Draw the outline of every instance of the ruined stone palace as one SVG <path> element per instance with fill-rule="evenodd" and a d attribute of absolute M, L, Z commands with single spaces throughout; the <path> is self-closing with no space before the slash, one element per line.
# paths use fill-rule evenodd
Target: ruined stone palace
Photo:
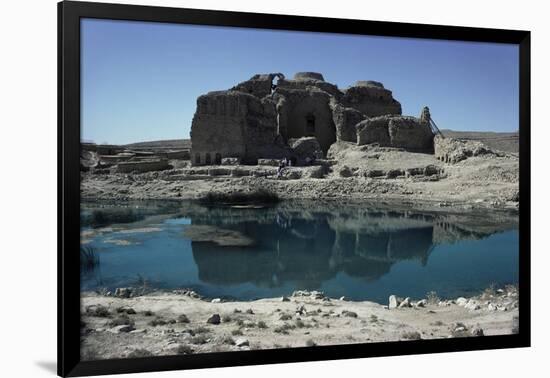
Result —
<path fill-rule="evenodd" d="M 211 92 L 197 98 L 197 108 L 192 122 L 191 135 L 192 144 L 191 161 L 193 165 L 211 165 L 229 161 L 255 165 L 259 159 L 274 159 L 289 158 L 301 163 L 308 157 L 319 158 L 326 154 L 330 146 L 337 141 L 355 143 L 359 145 L 376 143 L 381 146 L 401 148 L 416 152 L 433 153 L 433 133 L 430 125 L 428 108 L 423 108 L 420 117 L 403 116 L 401 105 L 381 83 L 373 81 L 359 81 L 345 90 L 340 89 L 335 85 L 325 81 L 322 74 L 311 72 L 298 73 L 290 80 L 280 73 L 258 74 L 228 90 Z"/>

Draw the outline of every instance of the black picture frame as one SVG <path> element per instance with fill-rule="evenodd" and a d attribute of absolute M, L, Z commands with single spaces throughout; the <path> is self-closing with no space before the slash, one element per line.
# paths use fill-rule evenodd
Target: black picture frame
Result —
<path fill-rule="evenodd" d="M 530 346 L 531 325 L 530 320 L 530 31 L 523 31 L 339 19 L 160 7 L 65 1 L 58 3 L 58 375 L 63 376 L 76 376 L 189 369 L 353 358 L 523 347 Z M 79 170 L 80 138 L 80 18 L 96 18 L 145 21 L 284 30 L 420 38 L 517 44 L 519 48 L 519 84 L 520 182 L 521 200 L 519 206 L 520 253 L 519 258 L 519 288 L 521 299 L 519 333 L 511 335 L 361 344 L 202 354 L 185 356 L 166 356 L 131 359 L 117 359 L 97 361 L 80 361 L 80 338 L 79 325 L 80 303 L 79 255 L 73 252 L 80 246 L 79 234 L 80 174 Z"/>

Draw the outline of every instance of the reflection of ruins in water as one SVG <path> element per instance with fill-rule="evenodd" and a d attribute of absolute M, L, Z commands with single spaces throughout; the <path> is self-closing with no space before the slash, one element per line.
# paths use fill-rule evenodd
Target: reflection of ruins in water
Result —
<path fill-rule="evenodd" d="M 229 248 L 206 242 L 192 242 L 193 256 L 198 268 L 200 281 L 218 285 L 239 284 L 248 282 L 265 287 L 276 287 L 292 281 L 293 286 L 309 289 L 319 288 L 322 283 L 342 272 L 350 276 L 370 281 L 378 279 L 388 272 L 395 263 L 405 260 L 413 260 L 425 266 L 435 245 L 441 243 L 450 243 L 464 239 L 479 239 L 500 231 L 514 228 L 516 220 L 505 222 L 500 220 L 470 227 L 460 219 L 438 214 L 421 214 L 417 213 L 360 209 L 321 210 L 315 211 L 289 207 L 276 207 L 259 211 L 216 207 L 202 210 L 188 215 L 195 225 L 206 224 L 237 231 L 256 240 L 255 246 L 247 248 Z"/>

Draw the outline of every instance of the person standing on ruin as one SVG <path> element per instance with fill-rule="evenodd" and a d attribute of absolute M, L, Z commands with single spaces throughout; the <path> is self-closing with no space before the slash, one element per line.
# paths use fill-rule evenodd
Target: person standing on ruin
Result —
<path fill-rule="evenodd" d="M 277 171 L 277 179 L 281 178 L 282 176 L 283 169 L 285 165 L 284 159 L 280 161 L 279 164 Z"/>

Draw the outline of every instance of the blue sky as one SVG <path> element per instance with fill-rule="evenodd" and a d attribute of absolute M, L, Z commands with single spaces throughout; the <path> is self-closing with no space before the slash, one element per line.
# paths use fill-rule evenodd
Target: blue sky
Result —
<path fill-rule="evenodd" d="M 227 89 L 257 73 L 282 72 L 289 79 L 298 71 L 320 71 L 328 81 L 344 89 L 358 80 L 374 80 L 382 82 L 402 105 L 404 114 L 417 116 L 424 104 L 430 107 L 433 118 L 440 128 L 479 131 L 514 131 L 518 129 L 518 47 L 513 45 L 346 35 L 154 23 L 84 19 L 81 23 L 81 110 L 82 138 L 99 143 L 126 143 L 150 140 L 188 138 L 197 97 L 212 90 Z"/>

